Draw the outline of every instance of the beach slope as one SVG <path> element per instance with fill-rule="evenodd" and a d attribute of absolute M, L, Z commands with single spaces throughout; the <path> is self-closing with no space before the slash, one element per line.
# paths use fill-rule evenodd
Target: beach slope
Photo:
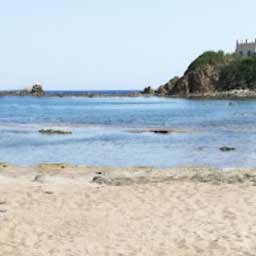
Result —
<path fill-rule="evenodd" d="M 256 172 L 239 170 L 225 173 L 209 169 L 189 168 L 166 170 L 159 170 L 148 168 L 113 168 L 77 167 L 66 165 L 42 165 L 34 167 L 18 167 L 1 164 L 0 171 L 0 256 L 15 255 L 19 256 L 76 255 L 126 255 L 179 255 L 183 256 L 204 255 L 256 255 L 256 188 L 255 183 Z"/>

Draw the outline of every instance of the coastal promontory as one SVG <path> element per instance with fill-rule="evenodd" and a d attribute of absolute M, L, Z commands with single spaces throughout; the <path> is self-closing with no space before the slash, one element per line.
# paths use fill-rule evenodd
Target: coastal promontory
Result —
<path fill-rule="evenodd" d="M 226 97 L 231 96 L 244 97 L 256 97 L 256 56 L 244 58 L 236 54 L 226 54 L 222 51 L 215 52 L 213 51 L 209 51 L 202 54 L 191 63 L 182 77 L 175 77 L 165 84 L 158 87 L 155 91 L 151 87 L 147 87 L 144 92 L 156 95 L 184 97 L 191 97 L 195 96 L 204 97 Z"/>

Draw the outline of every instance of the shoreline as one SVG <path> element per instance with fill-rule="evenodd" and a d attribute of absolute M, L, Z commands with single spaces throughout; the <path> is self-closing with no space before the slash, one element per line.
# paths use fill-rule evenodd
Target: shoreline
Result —
<path fill-rule="evenodd" d="M 27 97 L 38 98 L 137 98 L 141 97 L 146 98 L 155 98 L 153 97 L 160 98 L 172 99 L 195 100 L 256 100 L 256 91 L 250 91 L 235 93 L 227 91 L 226 92 L 222 92 L 206 94 L 201 94 L 179 95 L 174 95 L 152 94 L 147 94 L 138 92 L 110 94 L 88 92 L 82 93 L 46 93 L 43 95 L 35 95 L 28 93 L 22 93 L 15 91 L 10 92 L 0 91 L 0 98 L 9 97 L 18 97 L 23 98 Z"/>
<path fill-rule="evenodd" d="M 90 98 L 95 98 L 116 97 L 140 97 L 144 95 L 140 91 L 134 90 L 127 90 L 121 91 L 109 90 L 109 92 L 110 93 L 106 93 L 108 90 L 96 91 L 46 91 L 42 94 L 38 95 L 30 93 L 26 91 L 20 90 L 14 90 L 10 91 L 0 91 L 0 97 L 25 97 L 46 98 L 52 98 L 50 97 L 59 98 L 79 97 Z"/>
<path fill-rule="evenodd" d="M 77 179 L 87 185 L 96 184 L 115 186 L 119 186 L 139 184 L 143 184 L 160 183 L 185 181 L 195 183 L 206 183 L 218 185 L 223 184 L 245 184 L 251 186 L 256 186 L 256 168 L 226 168 L 222 169 L 207 167 L 188 167 L 166 168 L 144 167 L 114 167 L 73 165 L 64 163 L 48 164 L 43 164 L 27 166 L 21 166 L 3 163 L 0 163 L 0 178 L 14 178 L 16 181 L 18 178 L 25 179 L 29 182 L 37 182 L 39 179 L 42 184 L 44 180 L 51 179 L 57 181 L 64 178 L 69 182 L 71 182 Z"/>

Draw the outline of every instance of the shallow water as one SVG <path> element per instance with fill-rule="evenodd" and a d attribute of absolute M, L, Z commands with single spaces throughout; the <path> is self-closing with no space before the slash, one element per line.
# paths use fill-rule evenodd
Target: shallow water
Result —
<path fill-rule="evenodd" d="M 0 162 L 6 162 L 18 164 L 35 164 L 45 162 L 67 162 L 75 164 L 106 166 L 145 166 L 164 167 L 187 166 L 240 167 L 256 167 L 256 101 L 246 100 L 241 101 L 219 100 L 193 100 L 158 98 L 53 98 L 11 97 L 2 97 L 0 101 Z M 147 133 L 134 133 L 129 131 L 150 128 L 161 128 L 181 130 L 185 133 L 174 133 L 166 135 Z M 73 135 L 53 135 L 49 136 L 38 133 L 38 130 L 44 128 L 58 128 L 72 130 Z M 236 147 L 236 151 L 228 152 L 222 152 L 218 149 L 222 146 Z"/>

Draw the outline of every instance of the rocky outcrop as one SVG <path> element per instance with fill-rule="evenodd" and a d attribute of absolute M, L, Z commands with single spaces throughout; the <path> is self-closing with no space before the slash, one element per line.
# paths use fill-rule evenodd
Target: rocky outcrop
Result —
<path fill-rule="evenodd" d="M 145 94 L 146 94 L 150 95 L 155 94 L 155 90 L 152 88 L 150 87 L 152 86 L 149 86 L 145 88 L 143 92 Z"/>
<path fill-rule="evenodd" d="M 42 96 L 44 95 L 44 91 L 42 85 L 38 84 L 34 84 L 31 89 L 30 92 L 32 95 L 38 96 Z"/>
<path fill-rule="evenodd" d="M 216 88 L 216 86 L 219 80 L 219 70 L 214 66 L 210 65 L 206 65 L 199 70 L 192 71 L 188 71 L 182 78 L 178 80 L 171 90 L 169 90 L 168 94 L 173 95 L 180 95 L 187 96 L 191 94 L 206 94 L 214 92 Z"/>
<path fill-rule="evenodd" d="M 165 84 L 160 86 L 155 92 L 156 95 L 165 95 L 183 97 L 203 96 L 208 97 L 241 97 L 254 97 L 256 93 L 256 57 L 246 58 L 242 58 L 234 54 L 234 55 L 225 54 L 222 51 L 216 52 L 209 51 L 204 53 L 191 63 L 182 77 L 175 77 Z M 232 92 L 236 92 L 234 96 Z M 238 91 L 240 95 L 237 94 Z"/>
<path fill-rule="evenodd" d="M 156 92 L 157 94 L 164 95 L 168 94 L 169 92 L 173 90 L 176 84 L 179 79 L 179 77 L 174 77 L 174 78 L 170 80 L 165 84 L 159 87 L 157 91 Z"/>
<path fill-rule="evenodd" d="M 43 129 L 39 130 L 39 133 L 49 135 L 68 135 L 73 133 L 70 131 L 61 130 L 49 129 Z"/>
<path fill-rule="evenodd" d="M 233 147 L 224 146 L 219 148 L 221 150 L 219 151 L 226 152 L 237 150 Z"/>
<path fill-rule="evenodd" d="M 42 85 L 38 84 L 34 84 L 33 86 L 22 90 L 16 90 L 4 91 L 0 91 L 0 97 L 7 96 L 40 96 L 45 96 L 46 93 L 45 92 L 43 89 Z"/>

